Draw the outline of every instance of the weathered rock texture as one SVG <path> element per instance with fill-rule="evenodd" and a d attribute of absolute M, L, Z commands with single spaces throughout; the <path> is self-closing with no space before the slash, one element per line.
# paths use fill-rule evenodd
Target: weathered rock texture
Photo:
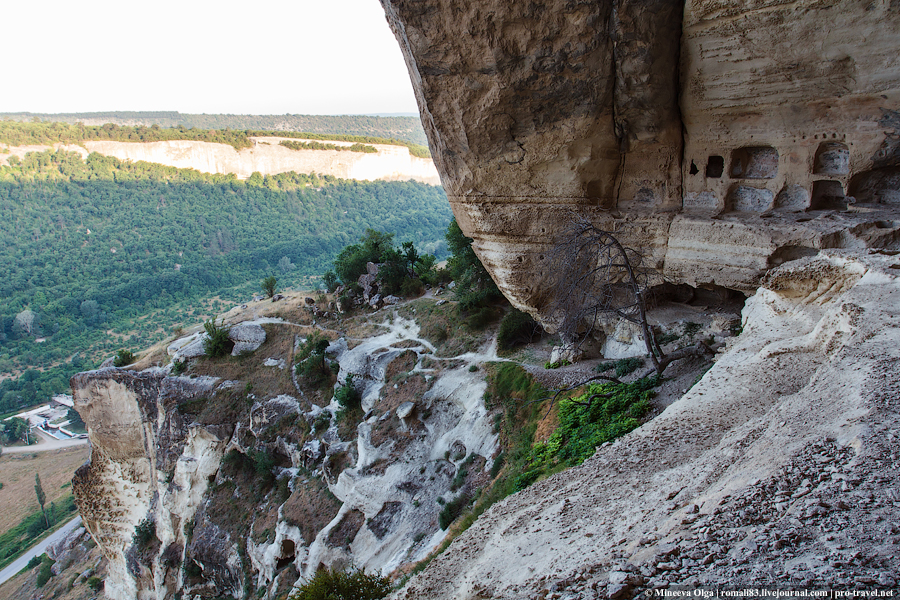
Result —
<path fill-rule="evenodd" d="M 400 181 L 414 180 L 438 186 L 440 182 L 433 160 L 412 156 L 407 147 L 382 144 L 372 144 L 378 151 L 374 153 L 328 150 L 293 150 L 279 145 L 279 141 L 294 138 L 253 137 L 253 148 L 237 150 L 226 144 L 181 140 L 151 142 L 85 141 L 82 146 L 56 144 L 68 151 L 78 152 L 86 157 L 91 151 L 125 160 L 151 162 L 179 168 L 193 169 L 207 173 L 234 174 L 241 179 L 247 179 L 254 172 L 269 175 L 292 171 L 300 173 L 313 173 L 349 179 Z M 9 155 L 0 155 L 0 164 L 6 164 L 8 157 L 14 155 L 22 157 L 28 152 L 47 150 L 47 146 L 9 147 Z M 330 142 L 336 145 L 353 145 L 348 142 Z"/>
<path fill-rule="evenodd" d="M 176 408 L 177 404 L 209 394 L 213 380 L 166 377 L 160 369 L 138 372 L 113 368 L 77 374 L 72 380 L 75 406 L 87 425 L 92 448 L 91 461 L 76 472 L 73 489 L 83 523 L 108 559 L 107 598 L 168 599 L 180 586 L 182 575 L 180 567 L 187 539 L 185 525 L 191 522 L 209 482 L 209 477 L 217 471 L 230 430 L 223 432 L 219 427 L 193 427 Z M 155 523 L 155 534 L 143 549 L 133 542 L 135 527 L 148 519 Z"/>
<path fill-rule="evenodd" d="M 603 447 L 584 464 L 539 482 L 493 506 L 394 597 L 407 599 L 562 598 L 577 600 L 636 597 L 640 592 L 675 586 L 727 589 L 761 588 L 871 589 L 897 585 L 900 504 L 898 438 L 900 423 L 900 351 L 900 282 L 896 257 L 831 251 L 772 270 L 743 311 L 743 331 L 691 391 L 641 428 Z"/>
<path fill-rule="evenodd" d="M 332 343 L 327 355 L 340 366 L 339 380 L 358 387 L 362 409 L 348 417 L 329 392 L 326 406 L 316 405 L 314 391 L 297 384 L 290 374 L 264 365 L 290 362 L 296 343 L 296 325 L 271 318 L 243 322 L 230 328 L 232 339 L 259 347 L 216 362 L 184 352 L 197 339 L 189 336 L 171 345 L 178 362 L 193 360 L 191 377 L 172 376 L 170 367 L 135 371 L 111 368 L 77 374 L 72 380 L 76 408 L 86 423 L 92 445 L 91 462 L 77 470 L 73 488 L 84 523 L 109 562 L 105 593 L 112 600 L 169 600 L 180 597 L 247 597 L 255 588 L 281 598 L 294 585 L 313 576 L 319 567 L 353 565 L 385 574 L 425 558 L 445 537 L 439 521 L 446 501 L 469 498 L 490 481 L 491 461 L 499 450 L 499 438 L 483 399 L 487 387 L 482 370 L 468 367 L 497 356 L 471 353 L 448 359 L 437 358 L 435 347 L 420 335 L 418 324 L 396 315 L 381 334 L 348 344 L 346 338 Z M 223 379 L 194 371 L 210 367 L 241 379 Z M 142 541 L 138 532 L 152 521 L 156 532 Z M 284 378 L 287 390 L 272 391 L 275 378 Z M 453 364 L 445 369 L 434 366 L 445 360 Z"/>
<path fill-rule="evenodd" d="M 900 10 L 895 2 L 802 0 L 798 2 L 711 0 L 679 0 L 516 3 L 502 0 L 464 4 L 450 0 L 381 0 L 407 61 L 433 154 L 456 217 L 501 289 L 518 306 L 539 315 L 553 294 L 542 285 L 544 258 L 555 237 L 575 214 L 593 220 L 645 254 L 660 273 L 673 282 L 754 290 L 766 268 L 804 249 L 895 246 L 900 160 L 900 64 L 894 59 L 900 51 Z"/>

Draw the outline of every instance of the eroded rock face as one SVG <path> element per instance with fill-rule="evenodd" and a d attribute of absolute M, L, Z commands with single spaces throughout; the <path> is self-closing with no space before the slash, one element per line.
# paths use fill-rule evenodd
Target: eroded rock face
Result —
<path fill-rule="evenodd" d="M 552 2 L 525 4 L 497 0 L 464 5 L 450 0 L 381 0 L 404 53 L 435 160 L 456 217 L 499 286 L 515 305 L 539 316 L 553 293 L 542 284 L 546 255 L 560 231 L 576 216 L 590 219 L 645 255 L 660 273 L 674 282 L 754 290 L 773 259 L 782 260 L 787 247 L 826 248 L 894 244 L 898 178 L 891 169 L 900 164 L 900 65 L 890 59 L 900 51 L 900 12 L 893 3 L 870 4 L 859 0 L 743 3 L 731 0 Z M 893 238 L 863 239 L 857 231 L 879 223 Z M 853 202 L 854 183 L 865 206 Z M 840 212 L 838 231 L 828 221 Z"/>
<path fill-rule="evenodd" d="M 72 488 L 84 524 L 109 562 L 105 590 L 108 598 L 170 598 L 181 580 L 180 566 L 186 539 L 184 527 L 193 517 L 208 484 L 209 476 L 217 471 L 227 437 L 213 427 L 194 427 L 185 421 L 174 405 L 209 393 L 213 380 L 166 377 L 161 370 L 137 372 L 112 368 L 76 374 L 72 380 L 75 406 L 87 426 L 92 446 L 91 461 L 77 470 Z M 135 527 L 149 517 L 155 523 L 155 533 L 150 542 L 139 548 L 133 542 Z"/>

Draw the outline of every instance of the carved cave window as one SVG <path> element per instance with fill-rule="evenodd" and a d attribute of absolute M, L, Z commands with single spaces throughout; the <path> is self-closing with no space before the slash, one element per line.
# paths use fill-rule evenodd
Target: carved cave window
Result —
<path fill-rule="evenodd" d="M 814 174 L 834 176 L 841 176 L 848 175 L 850 171 L 850 160 L 849 149 L 845 144 L 838 142 L 823 142 L 818 148 L 815 159 Z"/>
<path fill-rule="evenodd" d="M 771 179 L 777 175 L 778 169 L 779 154 L 775 148 L 768 146 L 760 146 L 758 147 L 746 147 L 733 150 L 730 174 L 732 178 L 754 179 Z"/>
<path fill-rule="evenodd" d="M 719 178 L 723 175 L 724 169 L 724 158 L 721 156 L 709 156 L 705 174 L 707 178 Z"/>
<path fill-rule="evenodd" d="M 845 210 L 847 206 L 843 185 L 839 181 L 827 180 L 820 180 L 813 183 L 812 197 L 810 203 L 810 210 Z"/>
<path fill-rule="evenodd" d="M 689 174 L 692 175 L 696 175 L 699 171 L 694 161 L 692 159 L 691 164 L 689 170 Z"/>

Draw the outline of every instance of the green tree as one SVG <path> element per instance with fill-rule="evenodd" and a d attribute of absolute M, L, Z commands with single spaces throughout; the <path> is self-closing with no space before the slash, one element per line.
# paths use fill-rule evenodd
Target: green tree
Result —
<path fill-rule="evenodd" d="M 447 268 L 457 285 L 454 292 L 455 298 L 459 301 L 461 309 L 468 311 L 482 306 L 501 297 L 501 293 L 472 248 L 472 239 L 464 235 L 454 218 L 448 227 L 445 238 L 452 255 L 448 262 Z"/>
<path fill-rule="evenodd" d="M 263 279 L 261 283 L 261 287 L 268 297 L 271 298 L 274 296 L 276 289 L 277 279 L 273 274 Z"/>
<path fill-rule="evenodd" d="M 135 354 L 128 350 L 124 349 L 119 349 L 113 361 L 113 365 L 116 367 L 123 367 L 133 363 L 137 358 Z"/>
<path fill-rule="evenodd" d="M 35 473 L 35 485 L 34 487 L 38 502 L 39 502 L 43 516 L 46 527 L 47 528 L 51 527 L 45 509 L 46 496 L 44 491 L 43 491 L 40 479 L 39 474 Z"/>
<path fill-rule="evenodd" d="M 323 276 L 323 282 L 325 286 L 327 291 L 330 293 L 334 292 L 337 288 L 339 283 L 337 276 L 334 271 L 328 270 Z"/>

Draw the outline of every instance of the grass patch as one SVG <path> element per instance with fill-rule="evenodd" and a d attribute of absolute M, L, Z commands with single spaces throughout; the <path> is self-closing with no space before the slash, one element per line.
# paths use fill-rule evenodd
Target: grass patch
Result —
<path fill-rule="evenodd" d="M 11 563 L 37 541 L 53 530 L 56 526 L 65 522 L 75 515 L 77 511 L 72 495 L 67 495 L 62 501 L 54 502 L 47 512 L 50 523 L 50 529 L 46 528 L 43 516 L 40 510 L 33 512 L 16 525 L 0 535 L 0 569 L 4 568 Z"/>

